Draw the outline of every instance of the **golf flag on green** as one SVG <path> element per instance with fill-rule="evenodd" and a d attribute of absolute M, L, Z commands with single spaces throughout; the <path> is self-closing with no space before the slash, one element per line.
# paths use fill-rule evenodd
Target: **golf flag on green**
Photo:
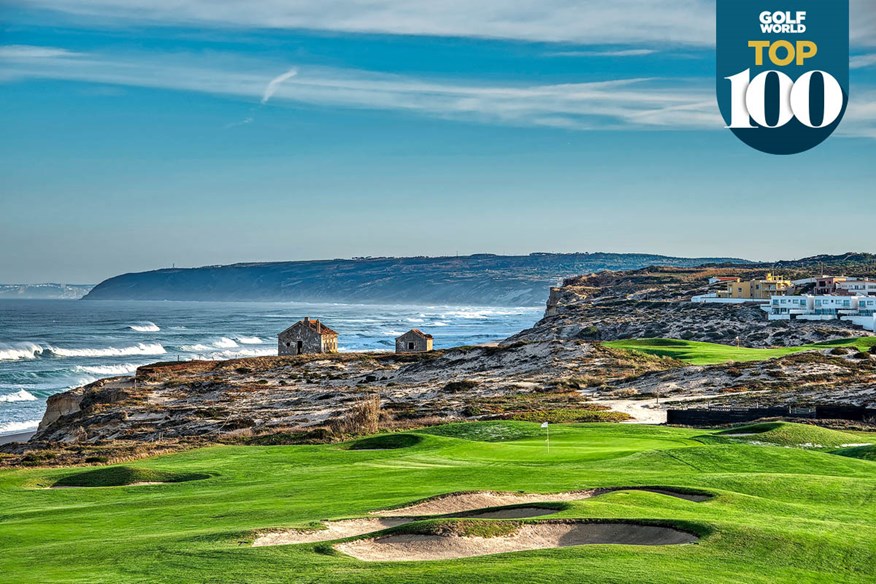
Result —
<path fill-rule="evenodd" d="M 547 449 L 549 453 L 550 447 L 549 428 L 549 424 L 548 422 L 544 422 L 540 427 L 546 429 L 547 439 Z"/>

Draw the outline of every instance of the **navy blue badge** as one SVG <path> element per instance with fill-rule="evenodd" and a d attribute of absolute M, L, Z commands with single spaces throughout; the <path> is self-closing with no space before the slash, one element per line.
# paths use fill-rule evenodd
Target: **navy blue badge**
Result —
<path fill-rule="evenodd" d="M 846 111 L 849 97 L 849 0 L 717 0 L 717 93 L 719 107 L 728 128 L 741 140 L 753 148 L 771 154 L 787 155 L 807 151 L 825 141 L 838 127 Z"/>

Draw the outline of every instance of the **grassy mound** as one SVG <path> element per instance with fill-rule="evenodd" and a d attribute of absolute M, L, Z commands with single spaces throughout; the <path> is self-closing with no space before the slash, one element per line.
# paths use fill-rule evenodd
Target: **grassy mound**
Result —
<path fill-rule="evenodd" d="M 140 483 L 174 483 L 205 479 L 210 477 L 210 475 L 199 473 L 175 473 L 141 468 L 121 466 L 99 468 L 65 476 L 54 483 L 52 487 L 110 487 L 125 486 Z"/>
<path fill-rule="evenodd" d="M 412 434 L 385 434 L 359 440 L 349 445 L 349 450 L 391 450 L 409 448 L 417 445 L 424 441 L 422 437 Z"/>
<path fill-rule="evenodd" d="M 503 537 L 511 535 L 517 531 L 522 524 L 517 521 L 503 521 L 468 519 L 441 519 L 423 521 L 412 523 L 396 528 L 395 533 L 402 533 L 422 535 L 470 537 L 480 537 L 484 538 Z"/>
<path fill-rule="evenodd" d="M 833 430 L 811 425 L 780 422 L 765 422 L 740 426 L 720 432 L 716 435 L 724 437 L 745 437 L 760 442 L 764 442 L 782 446 L 807 447 L 813 448 L 824 447 L 839 447 L 851 444 L 862 444 L 869 441 L 876 442 L 876 434 L 869 436 L 865 433 L 850 433 Z"/>
<path fill-rule="evenodd" d="M 794 347 L 781 347 L 758 349 L 711 343 L 679 340 L 675 339 L 637 339 L 604 342 L 604 345 L 611 348 L 641 352 L 647 354 L 674 358 L 695 365 L 711 365 L 732 362 L 747 362 L 762 361 L 786 356 L 802 352 L 844 347 L 864 352 L 876 346 L 876 337 L 852 338 Z"/>
<path fill-rule="evenodd" d="M 867 446 L 861 446 L 845 448 L 841 448 L 833 451 L 832 453 L 842 456 L 864 460 L 876 461 L 876 445 L 871 445 Z"/>
<path fill-rule="evenodd" d="M 501 442 L 519 440 L 542 436 L 543 432 L 539 427 L 531 423 L 526 423 L 510 421 L 488 421 L 490 422 L 459 423 L 433 427 L 421 430 L 423 433 L 472 441 L 483 442 Z"/>

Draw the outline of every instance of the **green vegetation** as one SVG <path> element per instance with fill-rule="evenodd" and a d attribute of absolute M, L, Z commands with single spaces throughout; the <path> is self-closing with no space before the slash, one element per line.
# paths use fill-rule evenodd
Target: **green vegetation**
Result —
<path fill-rule="evenodd" d="M 383 434 L 359 440 L 349 445 L 350 450 L 387 450 L 407 448 L 414 446 L 422 442 L 423 437 L 413 434 Z"/>
<path fill-rule="evenodd" d="M 596 583 L 645 582 L 773 583 L 780 582 L 873 582 L 876 578 L 876 463 L 823 449 L 793 448 L 785 444 L 847 440 L 843 434 L 790 424 L 749 427 L 752 442 L 694 429 L 609 424 L 558 425 L 551 428 L 550 451 L 537 424 L 514 422 L 455 424 L 412 434 L 422 440 L 405 448 L 353 450 L 344 445 L 252 446 L 216 446 L 107 467 L 83 469 L 29 468 L 0 471 L 0 582 L 331 582 L 335 584 L 369 582 L 485 583 L 583 581 Z M 328 543 L 253 548 L 250 544 L 258 530 L 305 527 L 321 520 L 367 516 L 371 512 L 457 491 L 495 491 L 544 493 L 617 486 L 691 489 L 716 494 L 713 499 L 698 503 L 647 491 L 623 490 L 564 504 L 552 518 L 636 522 L 676 526 L 706 536 L 696 545 L 643 547 L 612 545 L 561 548 L 451 561 L 383 563 L 360 562 L 337 551 Z M 210 478 L 148 486 L 89 489 L 47 489 L 61 480 L 86 476 L 92 485 L 107 484 L 114 473 L 137 478 L 205 476 Z M 500 535 L 521 521 L 479 520 L 456 521 L 444 518 L 413 525 L 409 529 L 460 529 L 469 534 Z M 855 443 L 876 442 L 876 437 L 849 431 Z"/>
<path fill-rule="evenodd" d="M 635 339 L 604 342 L 605 346 L 616 349 L 635 351 L 652 355 L 674 358 L 695 365 L 710 365 L 733 362 L 745 362 L 762 361 L 808 351 L 821 350 L 833 348 L 846 348 L 864 352 L 876 346 L 876 337 L 861 337 L 793 347 L 779 347 L 763 349 L 750 348 L 719 344 L 671 339 Z"/>
<path fill-rule="evenodd" d="M 172 483 L 208 479 L 211 475 L 204 473 L 181 473 L 165 472 L 147 468 L 141 468 L 125 466 L 111 466 L 76 473 L 61 477 L 51 486 L 58 487 L 110 487 L 131 485 L 139 483 Z"/>
<path fill-rule="evenodd" d="M 860 445 L 867 441 L 863 438 L 876 442 L 876 434 L 854 433 L 833 430 L 811 425 L 780 422 L 765 422 L 740 426 L 719 432 L 715 436 L 730 437 L 743 437 L 762 442 L 784 446 L 805 447 L 838 447 L 850 445 Z"/>
<path fill-rule="evenodd" d="M 457 519 L 440 519 L 442 520 L 423 521 L 402 526 L 393 530 L 397 532 L 425 535 L 455 535 L 465 537 L 481 537 L 486 538 L 507 536 L 516 532 L 522 524 L 518 521 L 500 521 Z"/>
<path fill-rule="evenodd" d="M 876 461 L 876 445 L 869 445 L 867 446 L 863 446 L 843 448 L 838 449 L 832 452 L 838 455 L 865 460 Z"/>

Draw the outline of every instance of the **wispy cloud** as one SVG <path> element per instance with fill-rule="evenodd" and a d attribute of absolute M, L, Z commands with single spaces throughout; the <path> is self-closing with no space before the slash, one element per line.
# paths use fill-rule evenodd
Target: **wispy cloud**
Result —
<path fill-rule="evenodd" d="M 0 58 L 12 60 L 39 59 L 66 57 L 74 57 L 80 54 L 60 48 L 28 45 L 0 45 Z"/>
<path fill-rule="evenodd" d="M 259 107 L 267 101 L 321 107 L 396 111 L 443 119 L 507 125 L 566 128 L 574 130 L 685 129 L 721 129 L 724 125 L 715 105 L 713 79 L 695 78 L 631 78 L 597 82 L 553 84 L 485 83 L 447 79 L 430 79 L 350 69 L 283 65 L 236 59 L 227 55 L 138 55 L 92 54 L 34 59 L 7 58 L 0 54 L 0 80 L 49 79 L 205 93 L 249 101 Z M 844 128 L 845 135 L 876 137 L 876 92 L 853 89 L 854 98 Z M 252 123 L 253 113 L 233 126 Z"/>
<path fill-rule="evenodd" d="M 291 69 L 272 79 L 266 87 L 262 96 L 261 104 L 266 104 L 274 95 L 282 84 L 284 82 L 296 76 L 298 73 L 298 69 Z"/>
<path fill-rule="evenodd" d="M 876 65 L 876 54 L 867 54 L 863 55 L 857 55 L 850 58 L 850 69 L 860 69 Z"/>
<path fill-rule="evenodd" d="M 617 57 L 632 57 L 649 56 L 658 52 L 652 49 L 627 49 L 625 50 L 582 51 L 559 51 L 546 53 L 546 56 L 559 57 L 606 57 L 610 58 Z"/>
<path fill-rule="evenodd" d="M 413 2 L 409 0 L 261 0 L 123 0 L 19 0 L 19 5 L 110 22 L 260 28 L 310 29 L 331 31 L 508 39 L 589 44 L 647 44 L 664 43 L 707 46 L 714 45 L 715 0 L 476 0 L 433 0 L 429 2 Z M 871 0 L 851 0 L 853 17 L 851 28 L 852 40 L 857 45 L 876 45 L 876 3 Z"/>
<path fill-rule="evenodd" d="M 76 59 L 62 58 L 23 61 L 0 58 L 0 64 L 7 79 L 51 79 L 207 93 L 251 100 L 305 104 L 323 107 L 360 108 L 402 111 L 440 118 L 528 126 L 546 126 L 578 129 L 634 127 L 672 125 L 687 128 L 720 126 L 708 84 L 688 80 L 628 79 L 583 83 L 549 84 L 490 84 L 419 78 L 358 70 L 302 66 L 291 68 L 286 66 L 283 74 L 271 73 L 281 68 L 248 60 L 235 60 L 229 56 L 155 55 L 126 56 L 89 54 Z"/>

